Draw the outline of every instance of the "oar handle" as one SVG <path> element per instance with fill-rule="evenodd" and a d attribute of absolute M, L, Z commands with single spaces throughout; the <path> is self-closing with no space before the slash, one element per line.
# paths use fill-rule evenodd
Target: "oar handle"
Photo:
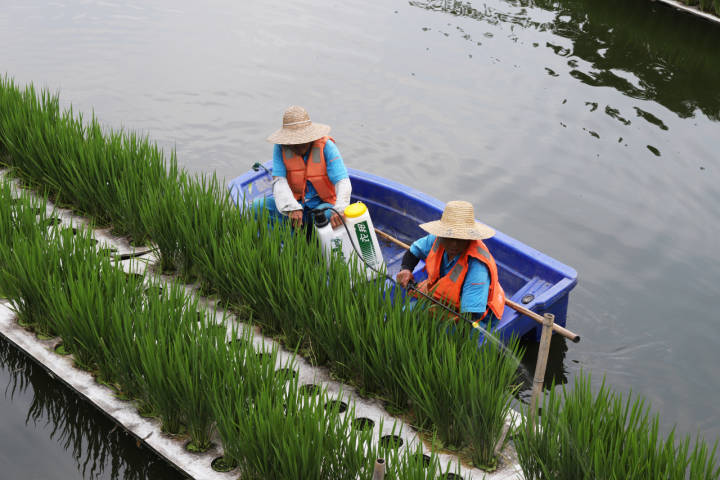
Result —
<path fill-rule="evenodd" d="M 505 304 L 516 311 L 531 318 L 542 325 L 544 321 L 543 317 L 521 305 L 507 298 L 505 300 Z M 567 338 L 575 343 L 580 342 L 580 336 L 565 328 L 556 324 L 553 324 L 553 331 Z M 410 246 L 390 235 L 376 228 L 375 227 L 375 232 L 380 236 L 397 245 L 405 249 L 409 249 Z"/>
<path fill-rule="evenodd" d="M 511 300 L 506 298 L 505 301 L 506 305 L 519 312 L 531 318 L 541 324 L 543 324 L 544 320 L 542 316 Z M 577 344 L 580 340 L 580 336 L 563 327 L 553 323 L 552 331 L 563 336 Z"/>
<path fill-rule="evenodd" d="M 375 232 L 380 236 L 393 243 L 409 251 L 410 247 L 410 246 L 390 235 L 376 228 L 374 228 Z"/>

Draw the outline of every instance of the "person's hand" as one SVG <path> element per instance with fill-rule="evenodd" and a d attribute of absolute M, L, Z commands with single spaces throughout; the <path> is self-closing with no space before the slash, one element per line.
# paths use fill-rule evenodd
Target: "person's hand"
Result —
<path fill-rule="evenodd" d="M 407 288 L 407 286 L 410 281 L 415 281 L 411 270 L 406 269 L 402 269 L 404 270 L 399 271 L 396 276 L 396 280 L 399 285 L 404 288 Z"/>
<path fill-rule="evenodd" d="M 298 228 L 302 226 L 303 222 L 303 210 L 294 210 L 296 211 L 291 211 L 288 216 L 289 216 L 291 222 L 293 227 Z"/>
<path fill-rule="evenodd" d="M 330 221 L 332 228 L 335 228 L 339 226 L 343 223 L 341 216 L 337 212 L 333 211 L 332 211 L 330 219 Z"/>

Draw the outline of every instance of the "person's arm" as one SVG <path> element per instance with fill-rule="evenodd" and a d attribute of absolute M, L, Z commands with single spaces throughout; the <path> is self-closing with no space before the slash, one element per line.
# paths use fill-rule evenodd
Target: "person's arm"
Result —
<path fill-rule="evenodd" d="M 407 250 L 404 255 L 401 262 L 401 270 L 408 270 L 412 272 L 421 259 L 414 255 L 411 250 Z"/>
<path fill-rule="evenodd" d="M 287 180 L 283 175 L 283 177 L 273 176 L 273 195 L 275 199 L 276 206 L 279 212 L 284 215 L 288 215 L 294 211 L 302 211 L 302 207 L 299 202 L 295 199 Z"/>
<path fill-rule="evenodd" d="M 330 221 L 333 228 L 336 228 L 342 225 L 342 218 L 345 208 L 350 204 L 351 190 L 351 184 L 349 178 L 343 178 L 334 185 L 336 194 L 336 200 L 334 205 L 323 204 L 332 207 L 325 211 L 326 218 Z"/>
<path fill-rule="evenodd" d="M 401 266 L 400 270 L 396 276 L 396 280 L 398 284 L 406 289 L 409 282 L 414 282 L 414 277 L 412 273 L 415 267 L 420 260 L 420 259 L 413 254 L 411 250 L 407 250 L 404 255 L 401 262 Z"/>
<path fill-rule="evenodd" d="M 324 147 L 323 152 L 326 164 L 327 174 L 331 183 L 336 184 L 343 179 L 349 178 L 349 175 L 345 166 L 344 161 L 336 145 L 332 140 L 328 139 Z"/>
<path fill-rule="evenodd" d="M 407 284 L 411 281 L 414 281 L 413 271 L 419 261 L 426 258 L 431 249 L 436 237 L 432 235 L 428 235 L 415 241 L 405 253 L 401 262 L 401 268 L 396 276 L 396 280 L 403 288 L 407 288 Z"/>
<path fill-rule="evenodd" d="M 336 145 L 332 140 L 328 140 L 325 145 L 323 152 L 326 163 L 328 177 L 335 188 L 336 200 L 331 211 L 329 210 L 325 212 L 334 228 L 342 224 L 339 215 L 343 215 L 344 210 L 350 203 L 352 188 L 348 173 L 341 155 Z M 334 215 L 334 211 L 339 216 Z"/>
<path fill-rule="evenodd" d="M 272 189 L 278 211 L 284 215 L 290 215 L 291 212 L 300 210 L 302 214 L 302 206 L 296 201 L 287 181 L 286 176 L 286 169 L 282 155 L 282 148 L 280 144 L 275 144 L 273 150 L 273 180 Z"/>
<path fill-rule="evenodd" d="M 490 278 L 487 267 L 478 260 L 469 258 L 468 272 L 463 283 L 460 310 L 463 313 L 468 312 L 472 313 L 473 321 L 481 316 L 487 308 L 487 301 L 489 292 Z"/>
<path fill-rule="evenodd" d="M 333 208 L 337 213 L 342 215 L 346 207 L 350 204 L 350 200 L 352 189 L 350 179 L 346 177 L 340 180 L 334 184 L 336 193 L 336 199 L 335 204 Z"/>

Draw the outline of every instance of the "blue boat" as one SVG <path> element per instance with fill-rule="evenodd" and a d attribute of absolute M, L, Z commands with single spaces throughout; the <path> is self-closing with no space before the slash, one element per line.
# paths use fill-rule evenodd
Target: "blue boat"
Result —
<path fill-rule="evenodd" d="M 577 283 L 577 272 L 572 268 L 496 230 L 495 236 L 484 241 L 494 257 L 499 270 L 499 279 L 507 298 L 539 314 L 550 313 L 555 314 L 555 324 L 565 327 L 569 293 Z M 367 204 L 374 226 L 378 229 L 407 244 L 427 234 L 417 225 L 441 218 L 444 203 L 417 190 L 375 175 L 352 169 L 348 170 L 352 185 L 352 202 L 359 201 Z M 271 160 L 257 171 L 252 170 L 232 180 L 228 187 L 232 198 L 237 202 L 251 202 L 256 199 L 272 195 Z M 495 327 L 505 340 L 512 335 L 540 340 L 541 327 L 536 321 L 506 305 L 501 321 Z M 405 249 L 394 243 L 378 237 L 389 274 L 394 278 L 399 269 Z M 414 276 L 418 282 L 426 277 L 422 260 L 415 269 Z"/>

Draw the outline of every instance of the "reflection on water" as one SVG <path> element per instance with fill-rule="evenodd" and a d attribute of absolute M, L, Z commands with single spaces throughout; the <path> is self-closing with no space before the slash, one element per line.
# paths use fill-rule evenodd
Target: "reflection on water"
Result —
<path fill-rule="evenodd" d="M 58 448 L 43 447 L 44 443 L 33 439 L 31 451 L 24 450 L 3 467 L 3 478 L 70 478 L 139 480 L 144 479 L 176 479 L 184 477 L 143 446 L 138 446 L 134 437 L 126 433 L 89 404 L 2 338 L 0 342 L 0 382 L 5 382 L 3 411 L 21 410 L 28 409 L 24 420 L 26 431 L 6 431 L 9 418 L 0 418 L 1 430 L 6 432 L 0 440 L 0 451 L 9 455 L 15 444 L 23 445 L 25 436 L 31 436 L 35 433 L 48 436 Z M 76 472 L 72 477 L 66 477 L 73 472 L 72 463 Z"/>
<path fill-rule="evenodd" d="M 661 104 L 681 117 L 691 117 L 697 108 L 714 121 L 720 120 L 720 92 L 714 88 L 701 88 L 700 85 L 710 85 L 720 80 L 720 65 L 716 60 L 720 28 L 709 25 L 705 28 L 697 28 L 697 19 L 677 12 L 667 6 L 617 0 L 599 2 L 588 0 L 533 0 L 533 5 L 552 11 L 556 17 L 549 27 L 556 34 L 573 42 L 570 51 L 555 51 L 560 55 L 579 58 L 590 64 L 589 70 L 572 69 L 569 74 L 588 85 L 599 87 L 612 87 L 629 97 L 654 101 Z M 672 18 L 672 28 L 660 30 L 652 27 L 659 22 L 666 22 Z M 644 112 L 638 111 L 638 116 L 647 119 Z"/>
<path fill-rule="evenodd" d="M 565 364 L 566 352 L 568 351 L 567 340 L 559 335 L 552 335 L 544 380 L 543 389 L 548 390 L 554 386 L 565 385 L 568 381 L 567 372 Z M 530 395 L 532 392 L 532 382 L 534 377 L 539 343 L 534 338 L 530 340 L 523 339 L 520 346 L 525 350 L 525 354 L 522 359 L 522 365 L 527 369 L 529 378 L 525 378 L 519 394 L 520 400 L 529 405 Z"/>
<path fill-rule="evenodd" d="M 474 7 L 472 2 L 465 2 L 457 0 L 411 0 L 409 4 L 423 9 L 448 13 L 452 15 L 466 17 L 485 22 L 492 25 L 507 24 L 544 31 L 549 28 L 549 24 L 539 20 L 528 14 L 527 2 L 513 2 L 501 3 L 500 6 L 484 4 L 479 9 Z"/>
<path fill-rule="evenodd" d="M 631 98 L 655 101 L 684 118 L 692 117 L 697 109 L 713 120 L 720 120 L 720 89 L 701 87 L 716 84 L 720 78 L 720 64 L 717 60 L 719 27 L 712 24 L 697 29 L 697 19 L 678 12 L 667 6 L 620 0 L 595 1 L 591 0 L 527 0 L 503 2 L 493 8 L 484 3 L 480 9 L 473 7 L 472 3 L 455 0 L 414 0 L 409 4 L 417 7 L 474 19 L 495 25 L 499 23 L 550 32 L 571 42 L 566 46 L 547 41 L 545 45 L 559 56 L 568 58 L 569 75 L 587 85 L 597 87 L 610 87 Z M 661 120 L 636 107 L 637 116 L 664 130 L 668 129 Z M 543 16 L 529 9 L 544 9 L 553 16 L 551 21 L 534 20 Z M 607 114 L 629 126 L 631 120 L 617 116 L 617 110 L 608 107 Z M 673 28 L 658 29 L 653 26 L 664 22 Z M 550 68 L 545 69 L 550 76 L 560 75 Z"/>

